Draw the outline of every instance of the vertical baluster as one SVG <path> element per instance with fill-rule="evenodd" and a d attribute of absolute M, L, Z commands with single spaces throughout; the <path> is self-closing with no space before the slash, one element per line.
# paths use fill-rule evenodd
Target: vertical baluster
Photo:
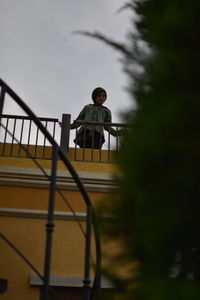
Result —
<path fill-rule="evenodd" d="M 92 136 L 92 143 L 91 147 L 92 145 L 91 155 L 91 159 L 89 160 L 94 161 L 94 131 L 91 132 Z"/>
<path fill-rule="evenodd" d="M 118 153 L 119 147 L 119 137 L 117 134 L 116 139 L 116 150 Z M 118 133 L 118 126 L 116 126 L 116 130 Z"/>
<path fill-rule="evenodd" d="M 15 135 L 16 125 L 16 121 L 17 121 L 15 117 L 14 122 L 12 135 L 11 148 L 10 152 L 10 156 L 12 156 L 13 150 L 13 146 Z"/>
<path fill-rule="evenodd" d="M 31 132 L 32 120 L 30 120 L 29 125 L 28 139 L 27 144 L 27 151 L 26 156 L 29 156 L 28 152 L 29 150 L 30 138 Z"/>
<path fill-rule="evenodd" d="M 53 139 L 55 139 L 55 133 L 56 127 L 56 123 L 57 122 L 53 121 Z"/>
<path fill-rule="evenodd" d="M 100 134 L 100 142 L 99 140 L 100 144 L 99 147 L 100 145 L 99 156 L 99 162 L 102 162 L 102 140 L 103 136 Z M 104 135 L 104 130 L 103 125 L 99 125 L 102 127 L 102 132 Z M 100 131 L 101 133 L 101 130 Z"/>
<path fill-rule="evenodd" d="M 119 148 L 119 137 L 117 134 L 116 139 L 116 151 L 118 154 Z M 118 128 L 120 127 L 116 126 L 116 130 L 118 133 Z M 113 162 L 114 162 L 114 161 L 113 160 Z"/>
<path fill-rule="evenodd" d="M 85 161 L 85 152 L 86 138 L 86 128 L 84 128 L 84 135 L 83 148 L 83 154 L 82 158 L 84 158 L 81 160 Z"/>
<path fill-rule="evenodd" d="M 19 147 L 18 156 L 22 155 L 21 154 L 21 147 L 23 135 L 24 121 L 24 119 L 22 119 L 22 123 L 20 136 Z"/>
<path fill-rule="evenodd" d="M 55 135 L 56 127 L 56 123 L 57 122 L 53 121 L 53 138 L 55 141 Z"/>
<path fill-rule="evenodd" d="M 35 146 L 35 150 L 34 154 L 35 158 L 37 158 L 37 154 L 38 142 L 39 129 L 37 126 L 36 137 Z"/>
<path fill-rule="evenodd" d="M 6 125 L 5 128 L 6 126 L 5 131 L 4 140 L 3 145 L 3 149 L 2 154 L 5 155 L 5 150 L 7 135 L 7 133 L 9 122 L 10 119 L 8 117 L 6 121 Z"/>
<path fill-rule="evenodd" d="M 110 134 L 108 131 L 108 162 L 110 162 Z"/>
<path fill-rule="evenodd" d="M 116 149 L 118 152 L 119 148 L 119 136 L 117 134 L 116 143 Z M 116 128 L 116 129 L 118 133 L 118 127 L 119 129 L 118 125 Z"/>
<path fill-rule="evenodd" d="M 75 162 L 77 159 L 77 141 L 75 144 Z M 77 127 L 75 130 L 75 140 L 76 142 L 77 134 Z"/>
<path fill-rule="evenodd" d="M 44 140 L 43 149 L 43 158 L 45 158 L 46 142 L 46 136 L 44 136 Z M 45 128 L 47 131 L 47 127 L 48 121 L 45 121 Z"/>

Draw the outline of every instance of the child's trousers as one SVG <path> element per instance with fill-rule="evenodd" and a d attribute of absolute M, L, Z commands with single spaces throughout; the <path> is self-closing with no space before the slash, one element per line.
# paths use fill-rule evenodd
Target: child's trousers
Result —
<path fill-rule="evenodd" d="M 100 149 L 101 149 L 103 144 L 105 141 L 104 137 L 98 132 L 96 131 L 90 131 L 86 129 L 84 131 L 79 134 L 76 135 L 78 136 L 74 139 L 74 143 L 78 145 L 79 145 L 80 148 Z"/>

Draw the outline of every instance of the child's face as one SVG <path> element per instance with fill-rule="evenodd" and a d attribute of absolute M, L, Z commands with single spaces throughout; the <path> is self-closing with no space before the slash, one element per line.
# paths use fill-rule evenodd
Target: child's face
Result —
<path fill-rule="evenodd" d="M 95 103 L 101 105 L 106 101 L 106 96 L 104 92 L 100 93 L 96 96 Z"/>

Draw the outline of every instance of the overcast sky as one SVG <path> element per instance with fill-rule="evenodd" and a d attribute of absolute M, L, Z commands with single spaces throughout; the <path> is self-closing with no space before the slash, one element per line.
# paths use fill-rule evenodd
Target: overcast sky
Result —
<path fill-rule="evenodd" d="M 62 113 L 68 113 L 72 115 L 72 120 L 74 120 L 84 105 L 91 103 L 91 91 L 98 86 L 102 86 L 107 90 L 108 98 L 106 104 L 112 111 L 113 122 L 120 122 L 119 112 L 129 109 L 132 102 L 126 90 L 127 78 L 123 71 L 123 67 L 119 60 L 121 56 L 111 48 L 96 40 L 84 36 L 71 34 L 76 30 L 98 31 L 118 41 L 124 41 L 131 26 L 131 16 L 129 11 L 116 12 L 124 4 L 125 0 L 0 0 L 0 37 L 1 41 L 0 60 L 0 77 L 7 82 L 39 117 L 53 117 L 61 119 Z M 19 113 L 19 111 L 9 102 L 4 113 Z"/>

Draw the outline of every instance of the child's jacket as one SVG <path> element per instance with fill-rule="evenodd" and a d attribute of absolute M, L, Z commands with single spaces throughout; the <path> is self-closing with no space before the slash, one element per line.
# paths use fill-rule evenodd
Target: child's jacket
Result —
<path fill-rule="evenodd" d="M 76 120 L 78 120 L 88 122 L 108 123 L 112 123 L 111 111 L 106 107 L 102 105 L 90 104 L 84 107 L 78 116 Z M 84 129 L 87 129 L 91 131 L 95 131 L 99 132 L 103 137 L 104 135 L 104 129 L 110 133 L 111 135 L 116 136 L 116 130 L 110 126 L 97 125 L 89 124 L 82 124 L 78 132 L 79 133 L 83 132 Z M 78 125 L 76 124 L 71 124 L 71 129 L 78 127 Z"/>

